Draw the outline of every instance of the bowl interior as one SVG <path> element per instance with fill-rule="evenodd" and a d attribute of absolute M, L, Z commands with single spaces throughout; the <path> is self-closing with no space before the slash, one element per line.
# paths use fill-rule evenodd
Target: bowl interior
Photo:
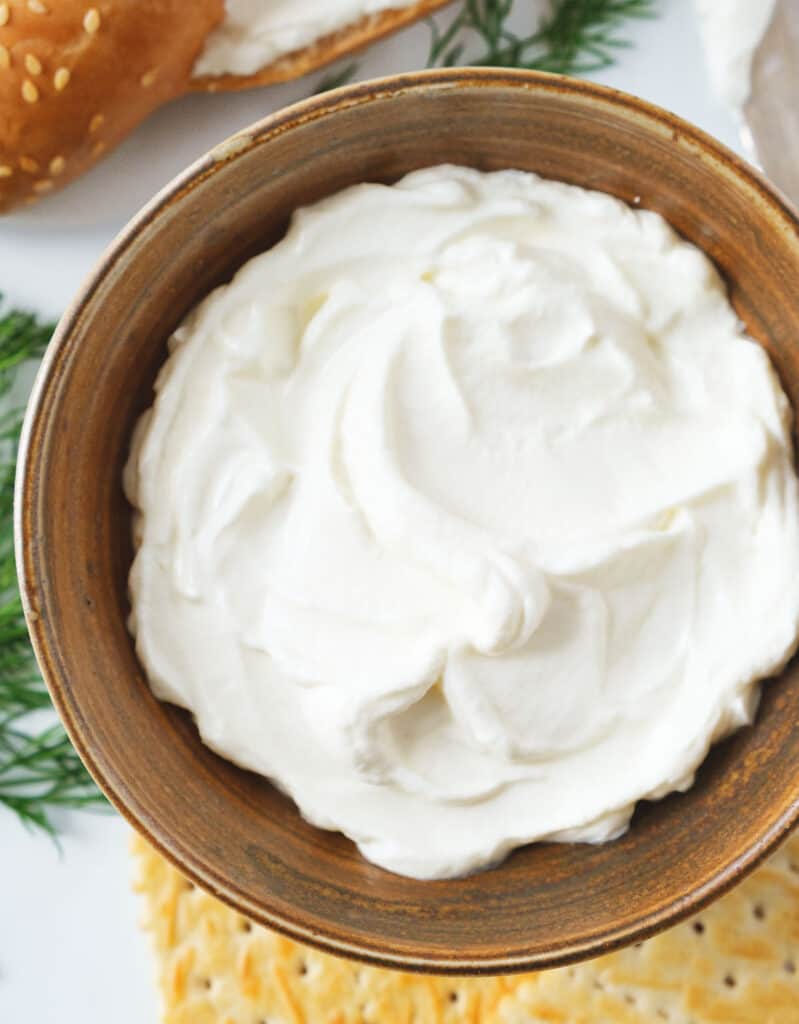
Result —
<path fill-rule="evenodd" d="M 421 883 L 387 874 L 364 861 L 349 841 L 306 825 L 292 804 L 265 781 L 218 758 L 201 743 L 188 715 L 153 699 L 126 629 L 130 518 L 119 484 L 134 421 L 147 404 L 168 336 L 192 306 L 247 259 L 280 238 L 292 209 L 360 180 L 392 181 L 413 168 L 448 161 L 488 169 L 514 167 L 605 191 L 660 213 L 714 259 L 728 281 L 734 304 L 753 335 L 768 348 L 793 404 L 799 402 L 799 245 L 796 221 L 754 174 L 694 129 L 631 98 L 579 82 L 516 73 L 465 70 L 422 75 L 360 86 L 312 99 L 218 148 L 161 196 L 119 240 L 62 324 L 38 384 L 27 427 L 24 474 L 18 508 L 23 585 L 38 657 L 69 730 L 94 774 L 124 813 L 189 875 L 249 916 L 331 949 L 394 965 L 453 971 L 522 969 L 562 962 L 640 937 L 696 907 L 754 863 L 799 815 L 799 673 L 794 666 L 766 688 L 757 723 L 713 750 L 690 792 L 640 807 L 626 836 L 603 846 L 539 844 L 517 851 L 499 868 L 463 880 Z"/>

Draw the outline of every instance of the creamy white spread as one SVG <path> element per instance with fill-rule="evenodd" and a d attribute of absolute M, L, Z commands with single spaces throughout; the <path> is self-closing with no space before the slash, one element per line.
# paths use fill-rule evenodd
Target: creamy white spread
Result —
<path fill-rule="evenodd" d="M 224 21 L 212 32 L 194 68 L 194 75 L 251 75 L 285 55 L 313 44 L 326 35 L 356 23 L 364 17 L 388 10 L 409 6 L 417 0 L 226 0 Z M 695 0 L 711 86 L 718 97 L 734 109 L 741 108 L 749 97 L 753 56 L 773 16 L 776 0 Z M 550 8 L 549 0 L 536 0 L 536 9 L 541 15 Z"/>
<path fill-rule="evenodd" d="M 709 78 L 714 92 L 724 102 L 736 110 L 743 107 L 750 95 L 752 62 L 758 47 L 769 26 L 777 0 L 695 0 L 706 57 Z"/>
<path fill-rule="evenodd" d="M 137 552 L 130 579 L 136 645 L 156 695 L 193 711 L 204 741 L 229 759 L 275 780 L 312 824 L 346 833 L 375 864 L 422 879 L 455 876 L 498 861 L 517 845 L 540 839 L 604 841 L 625 831 L 636 800 L 687 788 L 712 742 L 753 719 L 760 678 L 781 667 L 794 647 L 799 620 L 799 511 L 790 437 L 790 409 L 763 349 L 744 335 L 711 262 L 654 213 L 634 210 L 606 195 L 512 171 L 489 174 L 447 166 L 415 172 L 393 187 L 365 183 L 296 213 L 286 238 L 206 299 L 174 335 L 153 408 L 141 418 L 126 474 L 127 494 L 137 510 Z"/>
<path fill-rule="evenodd" d="M 226 14 L 224 20 L 212 33 L 194 67 L 194 76 L 228 74 L 249 75 L 272 63 L 280 57 L 310 45 L 329 34 L 353 24 L 365 17 L 387 10 L 411 6 L 417 0 L 226 0 Z"/>

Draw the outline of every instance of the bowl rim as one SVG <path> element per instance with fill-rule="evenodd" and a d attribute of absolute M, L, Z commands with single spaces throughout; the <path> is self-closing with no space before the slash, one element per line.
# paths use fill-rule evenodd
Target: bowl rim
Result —
<path fill-rule="evenodd" d="M 286 132 L 353 107 L 417 91 L 459 88 L 519 88 L 538 92 L 568 94 L 626 112 L 692 151 L 697 159 L 710 161 L 718 171 L 746 181 L 783 224 L 799 236 L 799 211 L 759 171 L 706 132 L 665 109 L 626 92 L 577 78 L 519 69 L 463 67 L 415 71 L 367 80 L 309 97 L 277 111 L 226 138 L 176 176 L 135 215 L 107 247 L 59 321 L 37 373 L 25 414 L 19 445 L 14 503 L 15 554 L 23 608 L 35 656 L 55 707 L 78 754 L 108 800 L 137 831 L 188 879 L 215 895 L 242 914 L 278 932 L 324 951 L 388 968 L 442 974 L 474 975 L 518 972 L 561 966 L 606 953 L 646 938 L 694 914 L 742 880 L 778 846 L 799 822 L 799 798 L 735 861 L 718 869 L 708 881 L 687 893 L 660 900 L 656 908 L 629 924 L 613 925 L 541 952 L 533 950 L 483 957 L 431 955 L 412 956 L 393 948 L 390 940 L 379 946 L 346 937 L 346 929 L 323 929 L 308 919 L 307 912 L 277 913 L 266 903 L 255 904 L 230 878 L 214 870 L 192 847 L 177 843 L 140 808 L 132 806 L 125 786 L 112 782 L 101 759 L 95 756 L 91 738 L 58 671 L 57 644 L 35 608 L 35 501 L 39 433 L 47 417 L 49 397 L 63 370 L 72 335 L 110 270 L 159 215 L 226 163 Z"/>

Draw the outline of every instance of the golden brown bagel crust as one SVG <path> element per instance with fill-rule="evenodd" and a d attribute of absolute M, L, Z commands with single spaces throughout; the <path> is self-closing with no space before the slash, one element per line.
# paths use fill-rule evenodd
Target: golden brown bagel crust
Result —
<path fill-rule="evenodd" d="M 231 75 L 194 78 L 191 71 L 211 30 L 224 19 L 224 0 L 0 0 L 0 213 L 49 195 L 92 167 L 159 106 L 190 91 L 233 91 L 295 79 L 364 47 L 446 5 L 452 0 L 420 0 L 410 6 L 371 15 L 271 64 L 252 76 Z"/>
<path fill-rule="evenodd" d="M 0 0 L 0 211 L 34 200 L 59 188 L 89 168 L 116 145 L 154 109 L 186 91 L 193 64 L 212 28 L 224 18 L 224 0 Z"/>
<path fill-rule="evenodd" d="M 419 0 L 409 6 L 365 16 L 356 23 L 323 37 L 311 45 L 284 56 L 250 76 L 224 75 L 193 78 L 189 87 L 196 91 L 237 91 L 258 86 L 269 85 L 296 79 L 357 51 L 449 4 L 453 0 Z"/>

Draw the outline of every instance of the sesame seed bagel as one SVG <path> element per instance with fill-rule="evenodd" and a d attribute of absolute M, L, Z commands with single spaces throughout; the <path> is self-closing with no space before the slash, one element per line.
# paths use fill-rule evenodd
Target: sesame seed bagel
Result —
<path fill-rule="evenodd" d="M 224 0 L 65 0 L 0 0 L 0 214 L 47 196 L 91 168 L 159 106 L 190 91 L 236 90 L 297 78 L 402 27 L 444 5 L 449 0 L 420 0 L 415 4 L 369 16 L 269 65 L 254 75 L 194 78 L 191 72 L 209 34 L 225 18 Z"/>
<path fill-rule="evenodd" d="M 186 90 L 193 65 L 209 31 L 224 17 L 224 0 L 173 0 L 102 0 L 93 4 L 82 0 L 1 0 L 0 13 L 0 212 L 38 199 L 82 174 L 115 146 L 155 109 Z"/>
<path fill-rule="evenodd" d="M 364 17 L 354 24 L 335 32 L 326 35 L 307 47 L 281 57 L 254 74 L 249 76 L 227 75 L 197 77 L 191 81 L 191 90 L 209 92 L 234 91 L 284 82 L 298 78 L 343 57 L 358 51 L 432 13 L 453 0 L 419 0 L 400 8 L 388 9 Z"/>

